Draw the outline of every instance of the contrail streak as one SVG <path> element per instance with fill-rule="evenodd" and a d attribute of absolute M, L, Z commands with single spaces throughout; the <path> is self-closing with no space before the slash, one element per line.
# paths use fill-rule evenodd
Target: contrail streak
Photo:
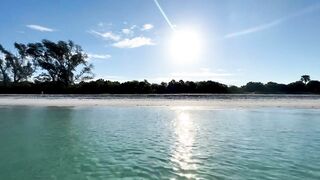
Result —
<path fill-rule="evenodd" d="M 318 3 L 303 9 L 297 12 L 281 18 L 275 20 L 271 22 L 253 27 L 240 31 L 227 34 L 226 36 L 225 34 L 225 38 L 232 38 L 249 34 L 265 30 L 281 24 L 286 22 L 287 21 L 297 17 L 302 16 L 306 14 L 311 13 L 315 11 L 320 9 L 320 3 Z"/>
<path fill-rule="evenodd" d="M 166 14 L 163 10 L 158 1 L 159 0 L 154 0 L 155 3 L 162 15 L 172 30 L 175 30 L 175 27 L 174 26 L 169 19 Z"/>

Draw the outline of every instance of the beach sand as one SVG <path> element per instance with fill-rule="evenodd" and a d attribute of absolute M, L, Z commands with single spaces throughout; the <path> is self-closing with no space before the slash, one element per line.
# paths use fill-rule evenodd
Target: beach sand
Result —
<path fill-rule="evenodd" d="M 200 98 L 189 98 L 186 96 L 178 96 L 175 98 L 166 98 L 154 96 L 151 98 L 141 98 L 138 96 L 115 96 L 115 98 L 111 95 L 107 97 L 93 96 L 84 96 L 78 95 L 74 96 L 52 95 L 48 96 L 34 95 L 0 95 L 0 106 L 56 106 L 60 107 L 73 106 L 150 106 L 195 107 L 225 108 L 260 108 L 264 107 L 293 108 L 305 108 L 320 109 L 320 98 L 318 98 L 299 96 L 290 97 L 286 96 L 284 97 L 280 96 L 272 97 L 274 96 L 267 97 L 241 98 L 234 97 L 230 98 L 227 94 L 225 98 Z"/>

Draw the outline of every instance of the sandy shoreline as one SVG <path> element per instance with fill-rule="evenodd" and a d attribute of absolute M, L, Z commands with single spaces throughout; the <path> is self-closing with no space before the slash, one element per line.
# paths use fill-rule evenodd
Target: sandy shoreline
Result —
<path fill-rule="evenodd" d="M 295 108 L 305 108 L 320 109 L 320 98 L 306 97 L 296 98 L 298 97 L 287 97 L 283 98 L 279 97 L 273 98 L 266 98 L 262 97 L 254 98 L 211 98 L 207 99 L 203 98 L 178 98 L 174 99 L 170 98 L 159 98 L 155 97 L 151 98 L 139 98 L 135 97 L 127 98 L 123 97 L 111 98 L 104 98 L 93 96 L 83 96 L 58 96 L 50 95 L 52 96 L 28 95 L 0 95 L 0 106 L 56 106 L 60 107 L 75 106 L 170 106 L 168 107 L 182 106 L 220 108 L 258 108 L 262 107 Z"/>

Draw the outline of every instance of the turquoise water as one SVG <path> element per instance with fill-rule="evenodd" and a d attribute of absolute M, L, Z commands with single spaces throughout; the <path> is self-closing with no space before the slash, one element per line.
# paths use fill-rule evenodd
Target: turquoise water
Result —
<path fill-rule="evenodd" d="M 320 179 L 320 110 L 292 109 L 203 109 L 160 107 L 72 107 L 68 108 L 50 107 L 1 107 L 0 112 L 0 179 L 6 180 L 64 179 L 72 180 L 91 179 L 115 179 L 119 178 L 134 179 L 291 179 Z"/>

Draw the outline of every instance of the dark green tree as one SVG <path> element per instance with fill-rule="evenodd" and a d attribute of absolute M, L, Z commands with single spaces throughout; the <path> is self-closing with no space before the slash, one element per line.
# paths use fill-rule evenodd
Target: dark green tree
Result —
<path fill-rule="evenodd" d="M 305 83 L 303 84 L 306 84 L 311 80 L 309 75 L 302 75 L 300 80 L 303 82 Z"/>
<path fill-rule="evenodd" d="M 71 41 L 63 41 L 53 42 L 48 40 L 44 40 L 40 43 L 32 43 L 28 44 L 28 48 L 27 52 L 33 59 L 38 67 L 45 71 L 36 78 L 41 81 L 49 81 L 62 83 L 67 86 L 74 84 L 75 81 L 79 81 L 88 80 L 93 78 L 92 68 L 93 68 L 92 64 L 89 64 L 87 60 L 88 57 L 86 53 L 85 54 L 80 46 L 75 44 Z"/>
<path fill-rule="evenodd" d="M 7 84 L 10 80 L 8 74 L 8 68 L 9 66 L 6 60 L 5 61 L 5 57 L 6 55 L 1 51 L 5 48 L 2 47 L 2 45 L 0 45 L 0 70 L 1 72 L 0 79 L 3 83 L 4 85 L 8 85 Z"/>
<path fill-rule="evenodd" d="M 14 83 L 17 83 L 21 81 L 27 81 L 32 75 L 34 71 L 34 69 L 32 63 L 27 57 L 27 53 L 26 52 L 27 48 L 24 44 L 20 44 L 16 43 L 14 45 L 17 52 L 18 53 L 14 54 L 8 51 L 1 46 L 0 47 L 0 51 L 3 53 L 4 57 L 1 61 L 1 67 L 2 77 L 4 81 L 4 82 L 8 82 L 10 79 L 10 75 Z"/>
<path fill-rule="evenodd" d="M 320 94 L 320 82 L 318 81 L 317 81 L 311 80 L 313 81 L 309 81 L 307 85 L 306 85 L 308 92 L 319 94 Z"/>
<path fill-rule="evenodd" d="M 248 82 L 245 86 L 241 87 L 246 91 L 252 93 L 260 93 L 265 91 L 265 87 L 263 83 L 259 82 Z"/>
<path fill-rule="evenodd" d="M 306 93 L 306 85 L 301 81 L 295 81 L 297 82 L 289 83 L 287 86 L 288 93 Z"/>
<path fill-rule="evenodd" d="M 9 65 L 7 59 L 7 52 L 8 52 L 0 43 L 0 59 L 1 77 L 1 81 L 6 82 L 6 83 L 10 81 L 9 74 Z"/>

